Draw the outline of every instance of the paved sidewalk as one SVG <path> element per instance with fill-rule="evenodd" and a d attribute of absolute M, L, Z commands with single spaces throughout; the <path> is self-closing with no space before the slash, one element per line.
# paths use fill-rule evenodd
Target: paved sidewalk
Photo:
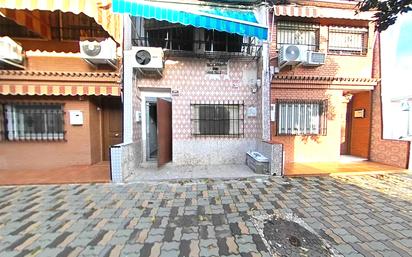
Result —
<path fill-rule="evenodd" d="M 170 163 L 160 168 L 154 167 L 138 168 L 125 180 L 128 182 L 161 181 L 202 179 L 210 178 L 219 179 L 234 179 L 243 178 L 262 177 L 267 177 L 267 175 L 254 173 L 247 165 L 216 165 L 194 166 L 177 166 Z"/>
<path fill-rule="evenodd" d="M 242 256 L 246 257 L 269 256 L 268 250 L 251 221 L 251 216 L 279 211 L 292 212 L 300 217 L 334 248 L 345 256 L 412 256 L 412 174 L 394 174 L 382 176 L 363 176 L 355 178 L 342 177 L 276 178 L 252 178 L 239 181 L 220 181 L 204 180 L 197 183 L 155 183 L 117 185 L 113 184 L 0 187 L 0 256 L 154 256 Z M 392 186 L 391 190 L 387 190 L 385 180 Z"/>

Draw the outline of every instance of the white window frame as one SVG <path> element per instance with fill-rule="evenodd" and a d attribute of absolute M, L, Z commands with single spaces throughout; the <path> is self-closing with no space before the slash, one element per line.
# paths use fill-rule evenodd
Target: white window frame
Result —
<path fill-rule="evenodd" d="M 350 53 L 361 54 L 366 54 L 367 42 L 367 37 L 368 29 L 359 27 L 348 27 L 330 26 L 329 29 L 328 47 L 328 51 L 333 53 L 336 52 Z"/>
<path fill-rule="evenodd" d="M 315 102 L 311 101 L 306 102 L 304 101 L 301 102 L 297 101 L 296 102 L 290 101 L 280 101 L 276 103 L 276 112 L 275 121 L 277 124 L 277 130 L 276 128 L 277 135 L 324 135 L 324 132 L 326 124 L 323 124 L 325 117 L 326 105 L 324 101 Z"/>

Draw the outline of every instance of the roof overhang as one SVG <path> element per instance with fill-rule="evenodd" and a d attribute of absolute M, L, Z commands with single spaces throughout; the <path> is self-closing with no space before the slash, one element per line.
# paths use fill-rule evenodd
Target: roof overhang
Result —
<path fill-rule="evenodd" d="M 290 5 L 275 5 L 273 8 L 274 15 L 277 16 L 300 17 L 313 18 L 317 18 L 322 19 L 320 18 L 342 19 L 359 20 L 374 21 L 374 12 L 356 12 L 357 8 L 350 9 L 346 9 L 332 8 L 312 6 Z"/>
<path fill-rule="evenodd" d="M 112 9 L 114 13 L 129 14 L 129 15 L 142 17 L 148 19 L 155 19 L 161 21 L 165 21 L 182 24 L 187 26 L 189 25 L 200 28 L 211 29 L 231 33 L 235 33 L 243 36 L 256 37 L 262 40 L 267 40 L 268 36 L 268 29 L 266 25 L 260 24 L 256 18 L 254 10 L 250 9 L 225 8 L 217 7 L 164 2 L 154 2 L 142 0 L 112 0 Z"/>
<path fill-rule="evenodd" d="M 308 89 L 328 89 L 351 90 L 373 90 L 376 85 L 377 85 L 378 81 L 377 79 L 369 78 L 351 78 L 331 77 L 327 77 L 295 76 L 286 76 L 278 75 L 273 78 L 271 84 L 271 88 L 280 88 L 289 89 L 293 88 Z"/>
<path fill-rule="evenodd" d="M 106 5 L 102 5 L 102 1 L 92 0 L 49 0 L 45 1 L 31 0 L 24 1 L 6 0 L 0 0 L 0 14 L 1 14 L 13 20 L 20 25 L 24 26 L 46 38 L 50 37 L 51 33 L 49 29 L 50 25 L 48 23 L 39 13 L 39 11 L 54 11 L 59 10 L 63 12 L 71 12 L 75 14 L 83 13 L 88 16 L 94 19 L 98 24 L 102 26 L 117 43 L 122 44 L 122 15 L 114 14 L 110 11 L 111 0 L 106 0 Z M 22 10 L 21 13 L 16 14 L 15 10 Z"/>
<path fill-rule="evenodd" d="M 59 96 L 92 95 L 97 96 L 102 95 L 109 96 L 120 96 L 121 88 L 119 81 L 119 75 L 115 73 L 71 72 L 48 72 L 26 71 L 16 71 L 7 70 L 3 71 L 0 71 L 0 95 L 36 95 Z"/>

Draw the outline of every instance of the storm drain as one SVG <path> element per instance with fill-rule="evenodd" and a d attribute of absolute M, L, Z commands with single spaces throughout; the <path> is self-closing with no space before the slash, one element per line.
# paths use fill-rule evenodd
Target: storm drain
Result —
<path fill-rule="evenodd" d="M 314 231 L 299 218 L 292 214 L 281 214 L 279 213 L 274 215 L 263 215 L 258 217 L 254 217 L 254 223 L 269 250 L 273 256 L 280 257 L 298 257 L 302 256 L 317 257 L 333 257 L 338 256 L 328 243 L 314 232 Z"/>

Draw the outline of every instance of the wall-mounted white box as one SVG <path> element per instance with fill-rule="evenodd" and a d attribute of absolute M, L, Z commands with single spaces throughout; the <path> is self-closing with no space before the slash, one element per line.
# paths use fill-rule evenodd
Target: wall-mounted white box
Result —
<path fill-rule="evenodd" d="M 71 125 L 83 125 L 83 112 L 79 110 L 70 110 L 69 113 L 69 120 Z"/>

